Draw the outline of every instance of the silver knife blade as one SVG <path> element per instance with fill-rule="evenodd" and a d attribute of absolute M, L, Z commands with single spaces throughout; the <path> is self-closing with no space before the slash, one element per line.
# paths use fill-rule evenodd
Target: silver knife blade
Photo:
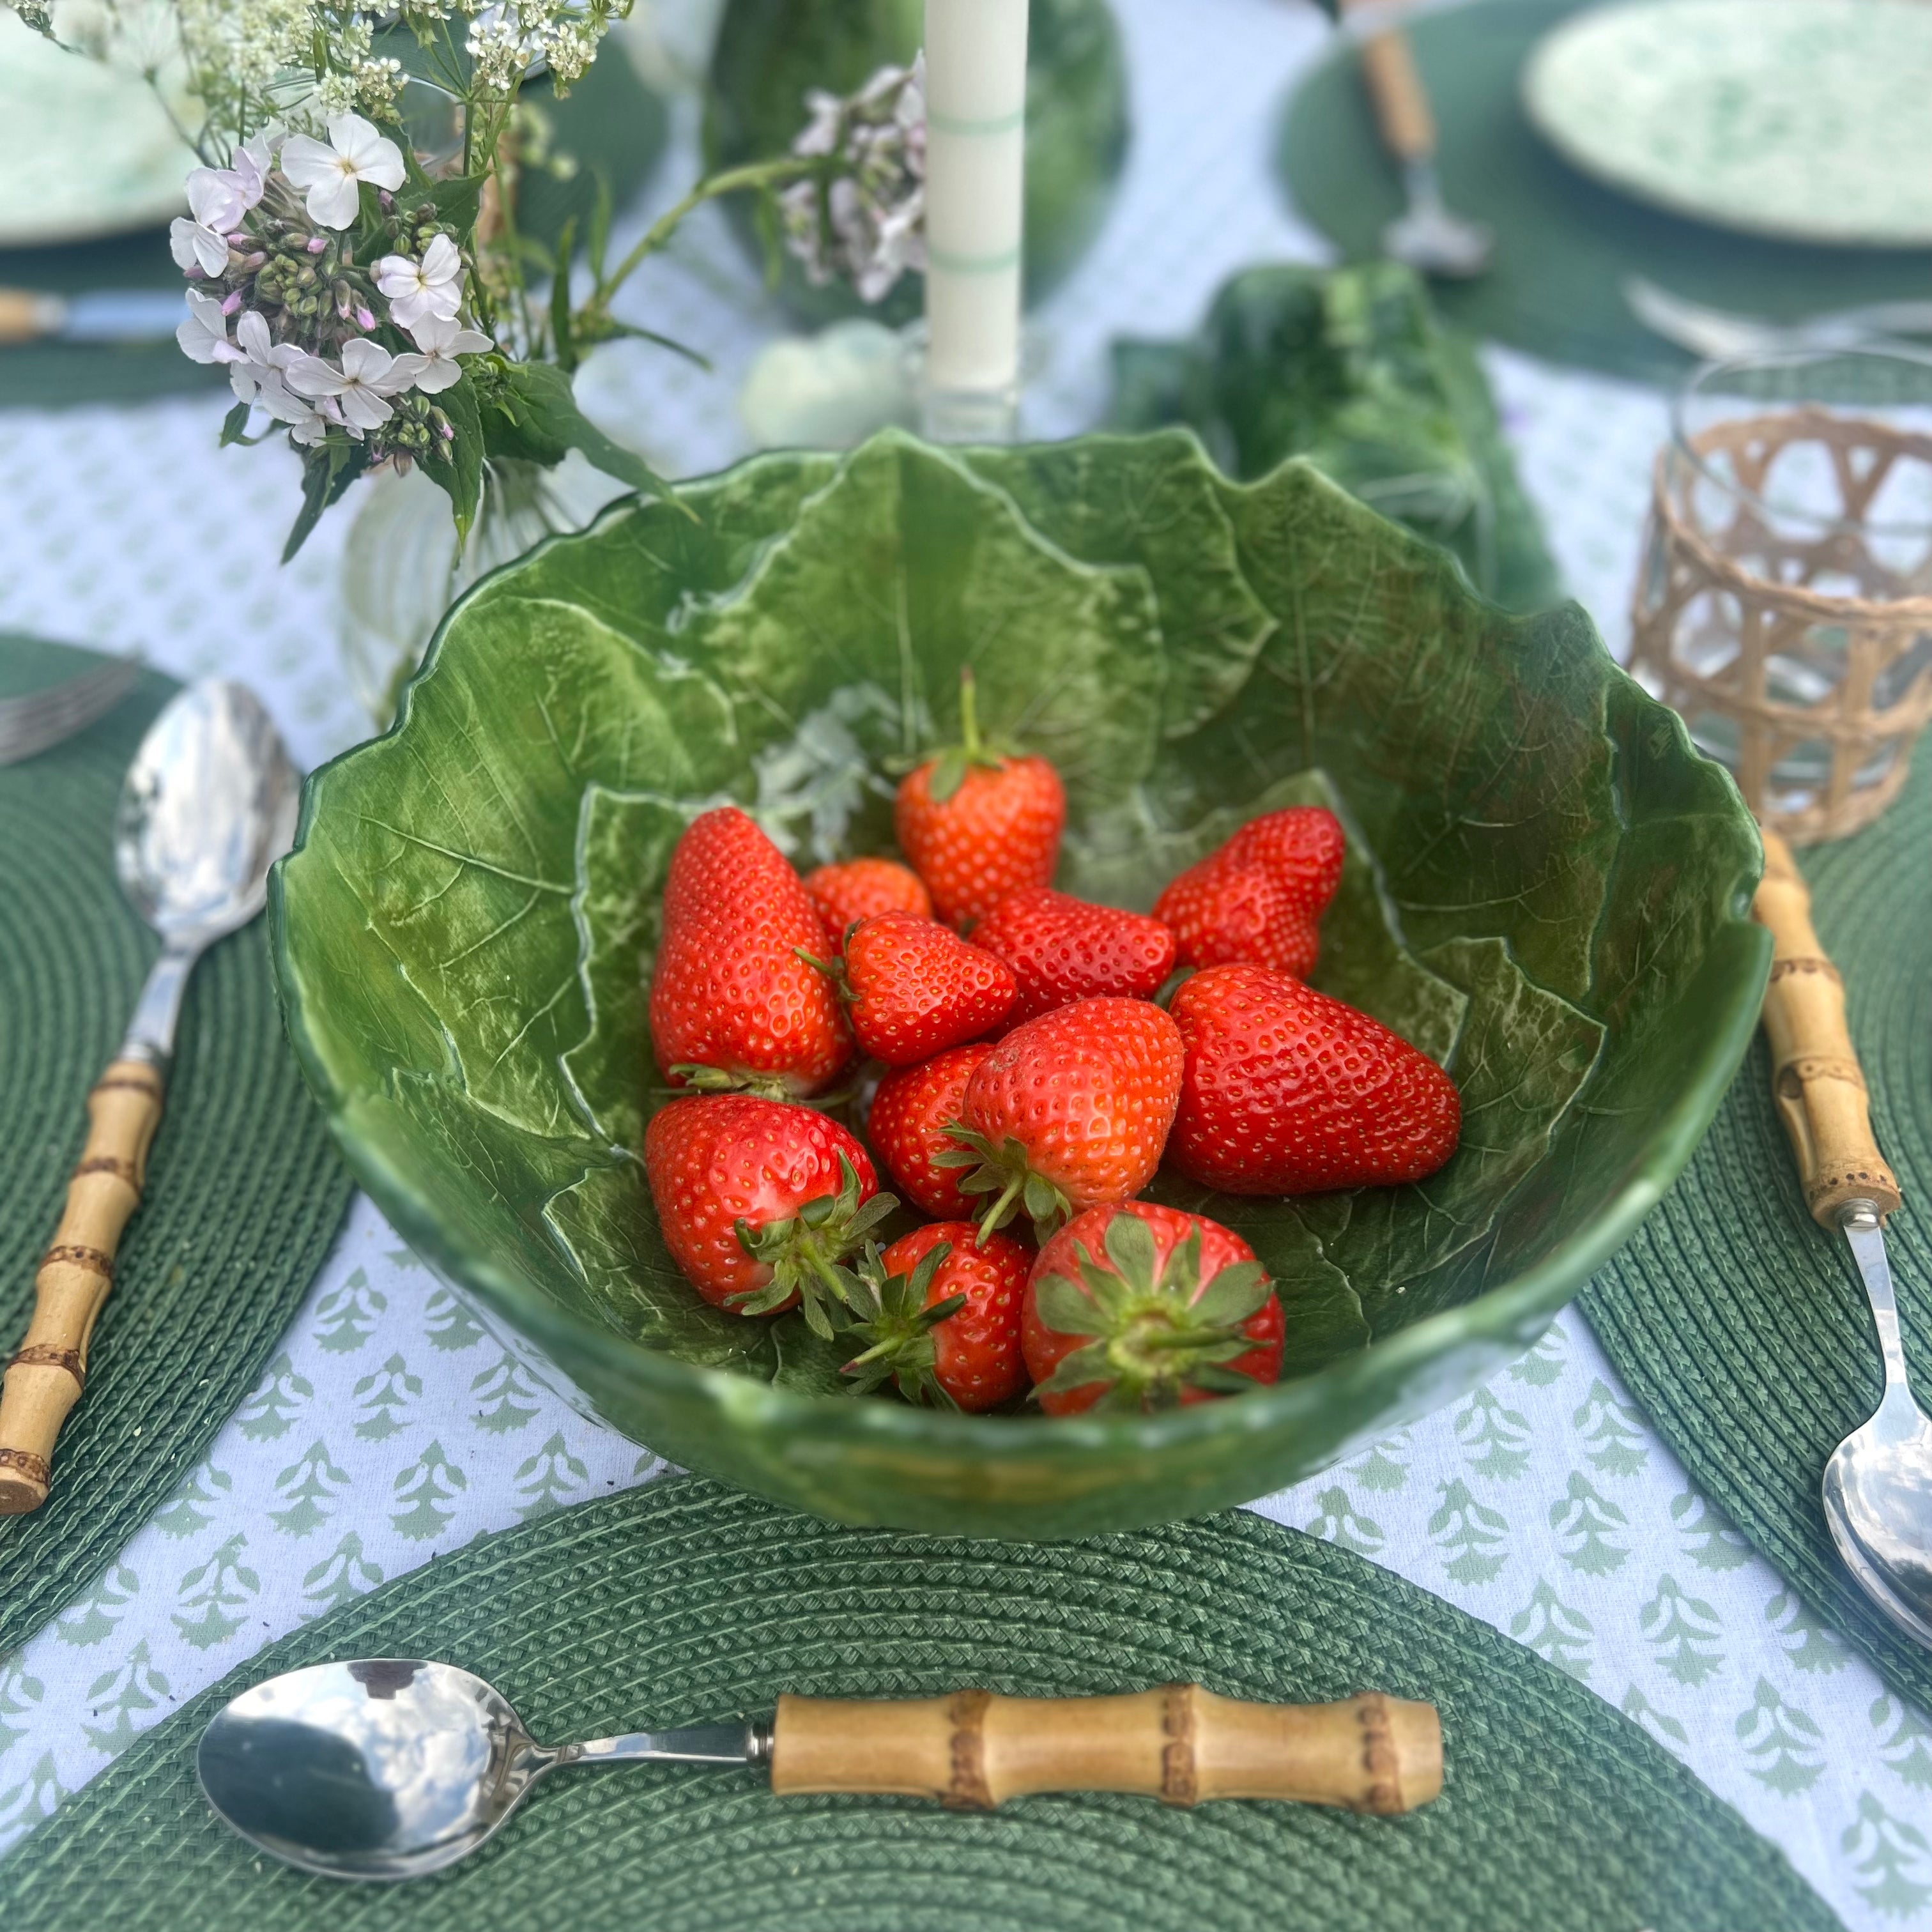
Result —
<path fill-rule="evenodd" d="M 57 298 L 64 310 L 58 325 L 50 332 L 60 339 L 75 342 L 134 342 L 163 339 L 172 335 L 187 314 L 184 291 L 155 289 L 97 290 Z"/>

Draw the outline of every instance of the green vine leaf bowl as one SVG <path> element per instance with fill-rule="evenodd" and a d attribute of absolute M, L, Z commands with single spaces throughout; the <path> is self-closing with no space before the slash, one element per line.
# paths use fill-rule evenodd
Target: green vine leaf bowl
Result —
<path fill-rule="evenodd" d="M 939 451 L 889 433 L 845 457 L 778 454 L 680 488 L 676 503 L 627 502 L 482 581 L 449 612 L 394 729 L 309 780 L 297 845 L 272 881 L 274 950 L 292 1039 L 354 1172 L 406 1240 L 598 1414 L 674 1461 L 836 1520 L 1013 1538 L 1082 1535 L 1200 1514 L 1298 1480 L 1466 1390 L 1525 1348 L 1661 1195 L 1704 1130 L 1748 1042 L 1766 971 L 1768 937 L 1748 916 L 1761 851 L 1733 785 L 1612 662 L 1576 607 L 1514 619 L 1477 596 L 1449 556 L 1382 519 L 1298 461 L 1249 484 L 1222 477 L 1188 432 L 1012 449 Z M 956 722 L 958 670 L 972 662 L 990 723 L 1056 760 L 1070 798 L 1062 886 L 1138 907 L 1245 817 L 1297 799 L 1332 801 L 1351 845 L 1317 977 L 1444 1060 L 1465 1094 L 1464 1143 L 1450 1166 L 1423 1186 L 1287 1202 L 1222 1199 L 1163 1175 L 1155 1191 L 1239 1228 L 1276 1278 L 1289 1318 L 1284 1381 L 1274 1389 L 1147 1418 L 962 1417 L 838 1394 L 838 1359 L 794 1316 L 749 1321 L 702 1304 L 668 1258 L 637 1156 L 656 1091 L 645 1008 L 661 883 L 674 839 L 697 811 L 733 799 L 804 863 L 889 847 L 894 773 Z"/>

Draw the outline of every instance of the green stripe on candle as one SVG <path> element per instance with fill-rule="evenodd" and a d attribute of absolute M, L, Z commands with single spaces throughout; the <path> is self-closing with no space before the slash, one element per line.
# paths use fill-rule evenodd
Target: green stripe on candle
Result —
<path fill-rule="evenodd" d="M 928 266 L 949 273 L 966 274 L 988 274 L 1006 271 L 1019 265 L 1022 252 L 1018 246 L 993 254 L 978 255 L 932 248 L 929 244 L 927 250 Z"/>
<path fill-rule="evenodd" d="M 1022 128 L 1024 120 L 1024 106 L 1005 116 L 988 118 L 972 118 L 956 116 L 928 110 L 927 122 L 928 129 L 950 135 L 980 136 L 1010 133 Z"/>

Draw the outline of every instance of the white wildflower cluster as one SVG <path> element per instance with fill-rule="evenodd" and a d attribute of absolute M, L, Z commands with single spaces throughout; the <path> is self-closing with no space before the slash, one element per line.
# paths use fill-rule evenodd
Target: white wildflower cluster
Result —
<path fill-rule="evenodd" d="M 598 43 L 614 20 L 628 15 L 632 0 L 491 0 L 480 6 L 470 1 L 430 0 L 431 5 L 471 15 L 466 44 L 481 90 L 502 97 L 512 92 L 529 69 L 541 61 L 560 84 L 566 86 L 582 77 L 595 58 Z"/>
<path fill-rule="evenodd" d="M 786 243 L 813 283 L 823 285 L 837 274 L 846 275 L 868 303 L 880 301 L 906 270 L 923 270 L 926 117 L 922 54 L 910 68 L 888 67 L 877 72 L 856 94 L 843 98 L 814 89 L 806 97 L 812 119 L 791 146 L 798 157 L 828 157 L 840 166 L 830 178 L 798 181 L 778 197 Z"/>
<path fill-rule="evenodd" d="M 277 132 L 254 136 L 236 151 L 229 169 L 197 168 L 188 178 L 190 217 L 175 220 L 170 236 L 175 259 L 190 278 L 189 315 L 177 332 L 182 349 L 195 362 L 226 365 L 237 400 L 286 425 L 294 442 L 312 448 L 334 435 L 365 445 L 370 460 L 448 460 L 454 428 L 428 399 L 461 380 L 460 357 L 490 350 L 489 338 L 464 322 L 466 269 L 460 248 L 428 205 L 398 206 L 406 175 L 400 148 L 362 116 L 345 112 L 328 122 L 326 140 Z M 359 264 L 351 233 L 362 222 L 363 188 L 374 188 L 382 216 L 377 232 L 394 249 Z"/>

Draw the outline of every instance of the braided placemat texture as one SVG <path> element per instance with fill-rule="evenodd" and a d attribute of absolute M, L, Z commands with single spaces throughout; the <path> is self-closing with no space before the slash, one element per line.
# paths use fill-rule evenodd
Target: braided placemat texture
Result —
<path fill-rule="evenodd" d="M 1497 1632 L 1346 1551 L 1244 1513 L 1083 1544 L 1018 1546 L 840 1529 L 694 1477 L 671 1478 L 488 1538 L 301 1629 L 147 1735 L 0 1864 L 0 1920 L 14 1932 L 142 1928 L 526 1932 L 634 1924 L 665 1932 L 768 1926 L 792 1932 L 896 1932 L 971 1926 L 1342 1932 L 1813 1932 L 1839 1923 L 1775 1850 L 1612 1706 Z M 1382 1821 L 1292 1805 L 1221 1802 L 1181 1813 L 1143 1799 L 1092 1795 L 1025 1798 L 987 1816 L 887 1798 L 772 1799 L 762 1772 L 623 1769 L 558 1775 L 490 1846 L 445 1876 L 389 1889 L 301 1876 L 250 1852 L 208 1812 L 194 1780 L 195 1743 L 213 1710 L 250 1682 L 322 1658 L 384 1654 L 446 1658 L 494 1682 L 546 1741 L 768 1709 L 778 1693 L 928 1696 L 972 1684 L 1014 1694 L 1081 1694 L 1192 1680 L 1247 1698 L 1328 1700 L 1367 1686 L 1436 1702 L 1443 1717 L 1448 1769 L 1444 1796 L 1409 1818 Z"/>
<path fill-rule="evenodd" d="M 321 1264 L 352 1189 L 286 1042 L 260 921 L 211 950 L 192 980 L 143 1200 L 116 1256 L 116 1280 L 91 1344 L 88 1386 L 59 1437 L 50 1501 L 34 1514 L 0 1518 L 0 1657 L 82 1591 L 159 1506 L 245 1396 Z M 145 729 L 175 687 L 161 675 L 144 672 L 132 693 L 95 725 L 48 752 L 0 771 L 0 1360 L 26 1328 L 38 1259 L 50 1238 L 86 1126 L 86 1095 L 116 1048 L 158 943 L 121 894 L 112 871 L 110 830 L 122 778 Z M 94 662 L 86 652 L 0 636 L 0 696 L 36 688 Z"/>
<path fill-rule="evenodd" d="M 1810 1220 L 1772 1097 L 1768 1054 L 1761 1034 L 1702 1144 L 1665 1201 L 1586 1292 L 1580 1304 L 1623 1379 L 1700 1488 L 1818 1612 L 1859 1648 L 1892 1688 L 1923 1708 L 1932 1708 L 1932 1654 L 1898 1634 L 1856 1588 L 1839 1561 L 1822 1518 L 1820 1479 L 1831 1451 L 1877 1407 L 1883 1374 L 1871 1316 L 1846 1243 Z M 1906 1202 L 1886 1228 L 1910 1370 L 1922 1406 L 1932 1398 L 1932 891 L 1925 856 L 1932 848 L 1932 758 L 1924 748 L 1899 802 L 1863 833 L 1796 855 L 1812 891 L 1814 924 L 1844 979 L 1850 1030 L 1866 1076 L 1876 1141 L 1896 1172 Z"/>
<path fill-rule="evenodd" d="M 1532 128 L 1519 99 L 1519 75 L 1531 46 L 1584 0 L 1474 0 L 1406 24 L 1439 128 L 1438 165 L 1448 205 L 1493 228 L 1496 252 L 1483 275 L 1432 284 L 1431 292 L 1444 316 L 1468 331 L 1564 363 L 1674 386 L 1697 359 L 1646 329 L 1627 307 L 1620 285 L 1625 275 L 1640 274 L 1693 301 L 1775 320 L 1796 320 L 1810 312 L 1922 296 L 1932 268 L 1928 252 L 1808 246 L 1720 230 L 1666 213 L 1600 185 L 1559 160 Z M 1403 204 L 1399 176 L 1378 139 L 1354 49 L 1342 43 L 1296 92 L 1280 134 L 1276 165 L 1296 208 L 1335 241 L 1347 261 L 1378 258 L 1382 230 Z"/>

